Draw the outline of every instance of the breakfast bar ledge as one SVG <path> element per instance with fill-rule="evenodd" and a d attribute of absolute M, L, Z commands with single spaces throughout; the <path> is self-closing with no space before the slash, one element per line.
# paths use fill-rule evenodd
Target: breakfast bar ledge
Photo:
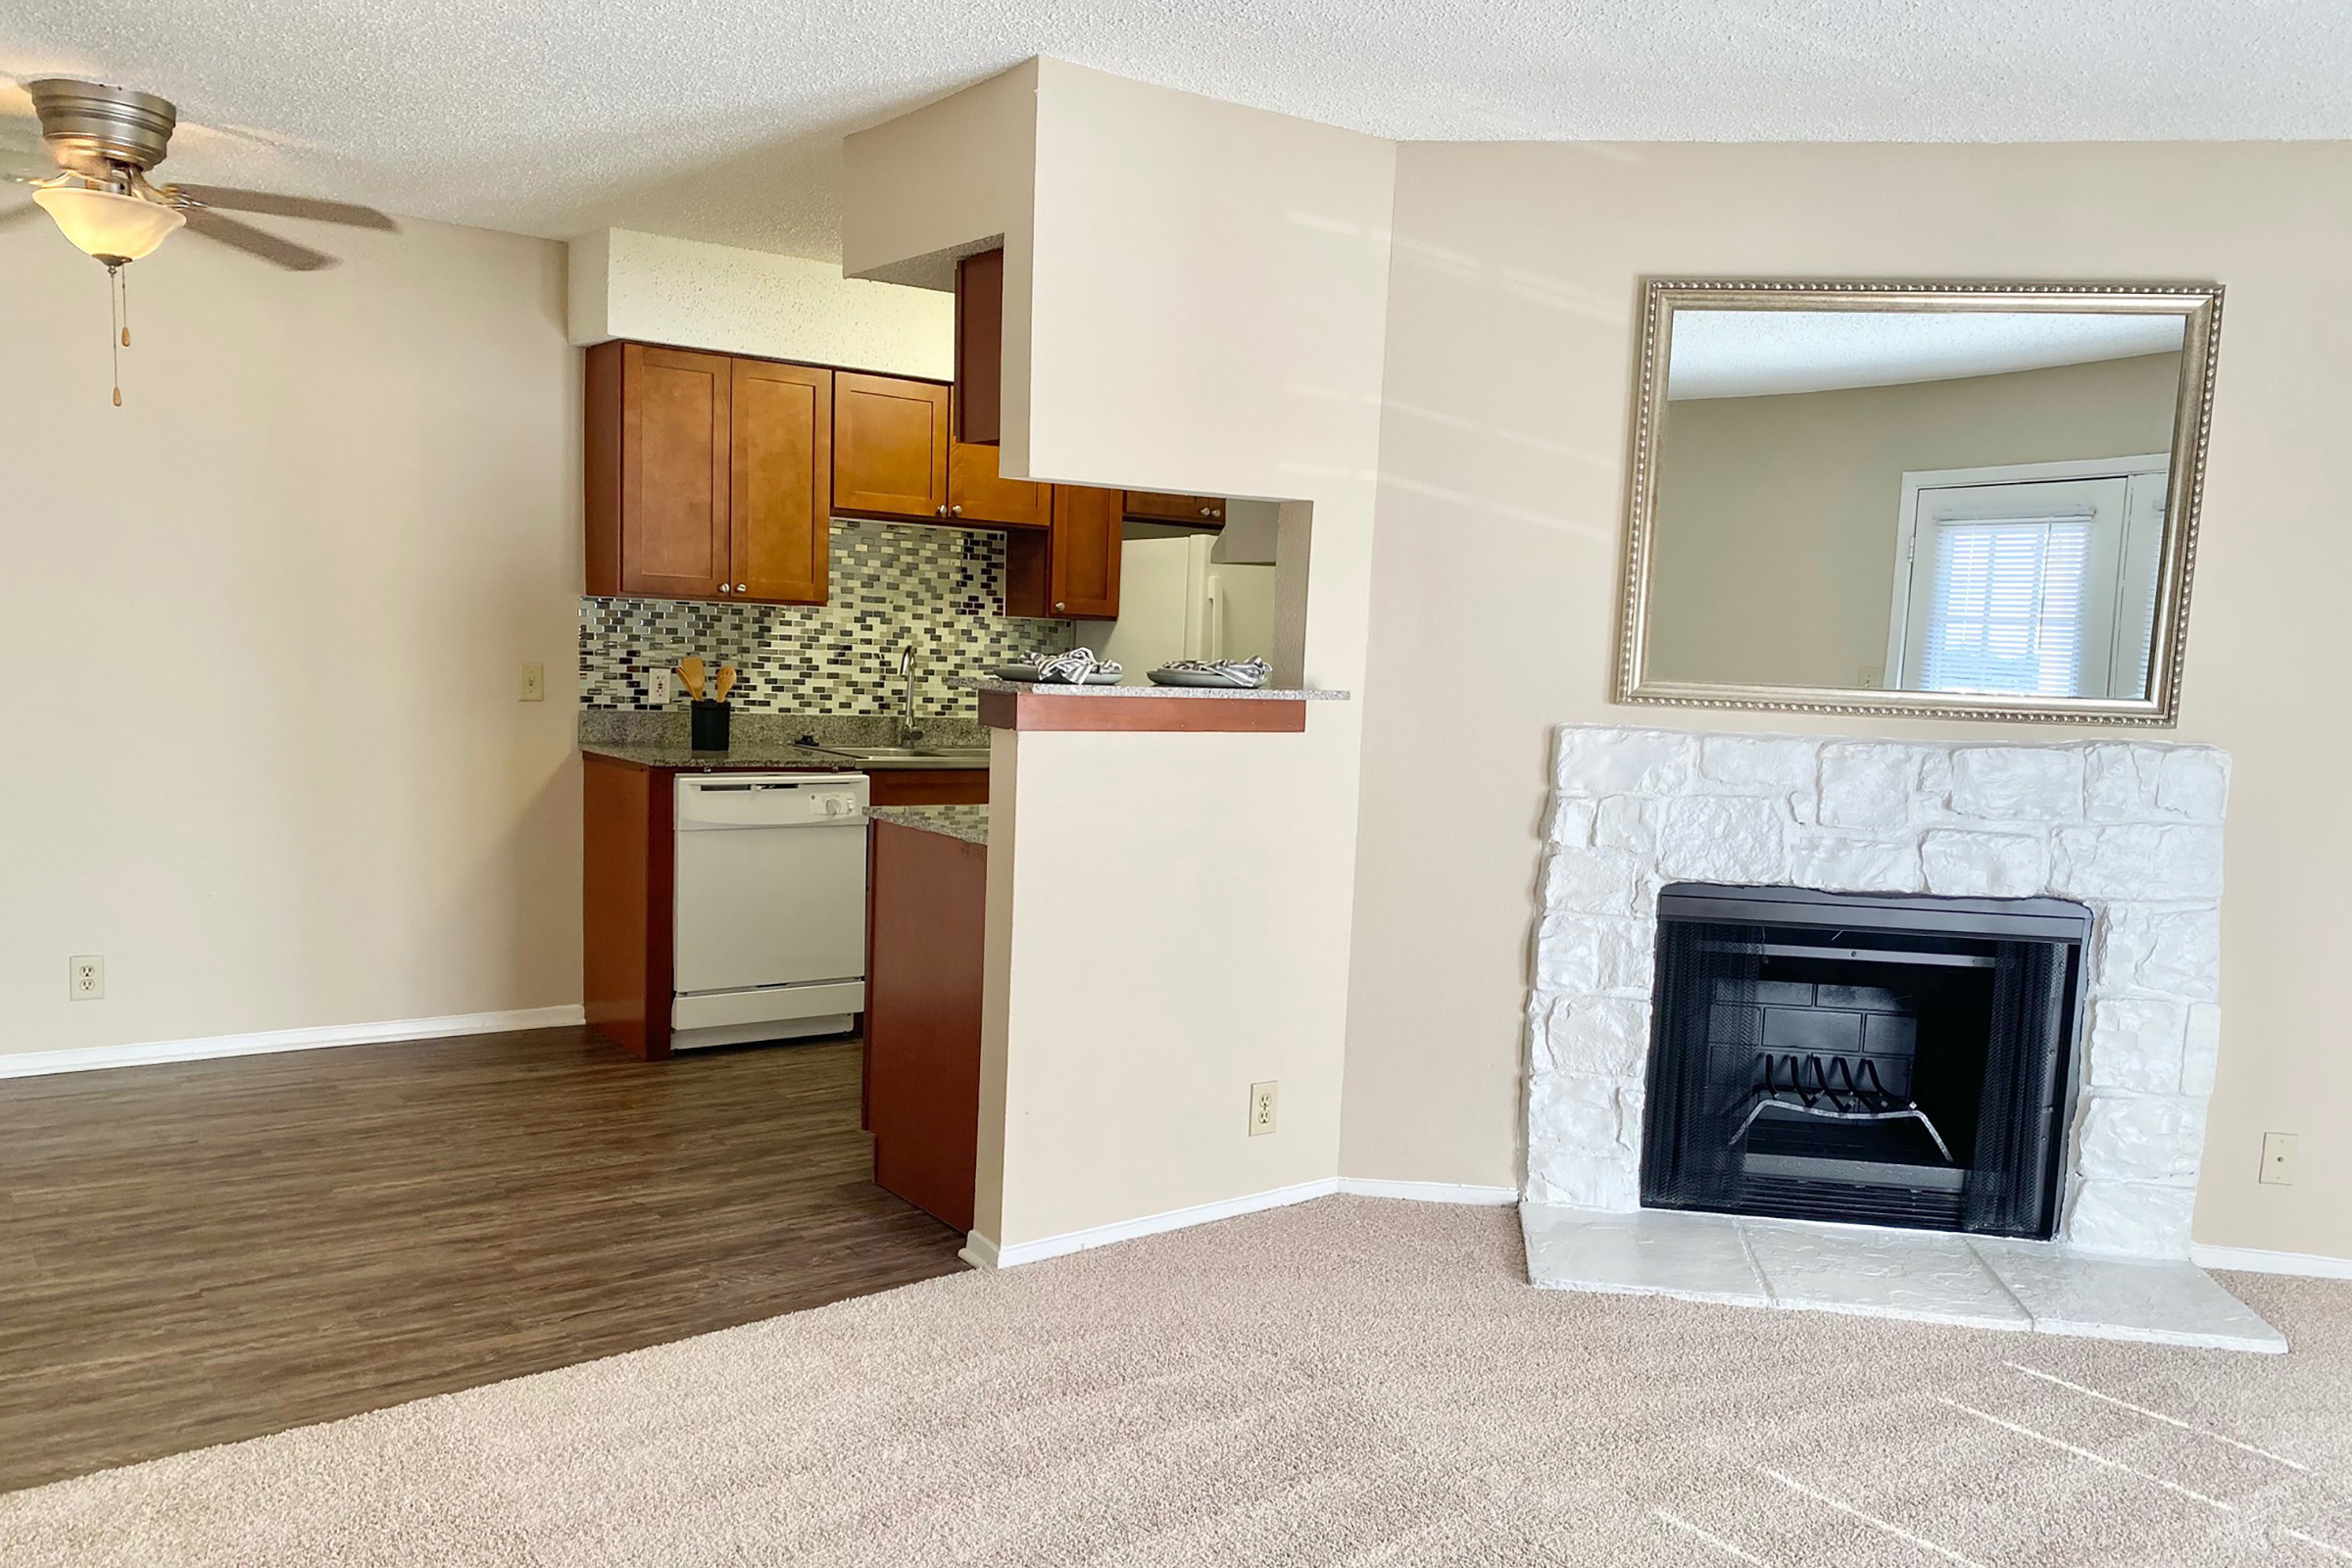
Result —
<path fill-rule="evenodd" d="M 1019 730 L 1158 732 L 1302 733 L 1308 702 L 1348 701 L 1350 693 L 1331 690 L 1165 687 L 1132 685 L 1070 685 L 995 680 L 975 680 L 959 683 L 979 692 L 979 720 L 990 728 Z"/>

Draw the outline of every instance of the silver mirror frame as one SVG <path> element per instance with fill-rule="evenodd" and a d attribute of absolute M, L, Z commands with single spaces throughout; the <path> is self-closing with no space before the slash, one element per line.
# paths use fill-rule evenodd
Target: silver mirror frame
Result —
<path fill-rule="evenodd" d="M 1615 702 L 1691 708 L 1929 718 L 2173 727 L 2177 722 L 2224 292 L 2220 284 L 1720 280 L 1650 278 L 1644 280 L 1643 321 L 1629 466 L 1623 603 L 1616 675 Z M 2174 482 L 2168 495 L 2151 660 L 2154 689 L 2139 700 L 2020 698 L 1877 690 L 1750 686 L 1652 679 L 1645 670 L 1657 469 L 1674 316 L 1684 309 L 2175 314 L 2183 318 L 2181 371 L 2172 449 Z"/>

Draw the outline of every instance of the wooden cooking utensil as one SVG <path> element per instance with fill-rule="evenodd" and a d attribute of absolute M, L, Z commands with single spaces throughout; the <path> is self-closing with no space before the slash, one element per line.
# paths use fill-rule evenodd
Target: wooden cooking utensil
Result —
<path fill-rule="evenodd" d="M 727 699 L 738 678 L 738 672 L 733 665 L 722 665 L 716 673 L 713 697 L 722 702 Z"/>
<path fill-rule="evenodd" d="M 703 696 L 705 675 L 705 661 L 699 656 L 690 656 L 678 665 L 678 672 L 692 699 L 701 700 Z"/>

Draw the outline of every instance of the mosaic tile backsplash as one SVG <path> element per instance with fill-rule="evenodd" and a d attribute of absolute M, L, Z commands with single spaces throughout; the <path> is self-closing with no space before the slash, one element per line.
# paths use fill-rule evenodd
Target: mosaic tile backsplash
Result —
<path fill-rule="evenodd" d="M 830 602 L 822 608 L 612 598 L 582 599 L 579 652 L 582 707 L 592 710 L 652 710 L 649 678 L 693 654 L 740 670 L 730 702 L 742 710 L 808 714 L 897 713 L 905 701 L 897 665 L 902 648 L 914 647 L 917 710 L 936 715 L 976 713 L 976 694 L 948 684 L 952 677 L 982 674 L 1016 654 L 1074 647 L 1076 626 L 1068 620 L 1010 618 L 1004 614 L 1005 540 L 1001 532 L 836 518 L 831 526 Z"/>

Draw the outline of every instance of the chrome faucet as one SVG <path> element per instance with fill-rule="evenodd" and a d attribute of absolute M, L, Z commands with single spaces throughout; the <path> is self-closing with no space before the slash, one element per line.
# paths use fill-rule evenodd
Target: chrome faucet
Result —
<path fill-rule="evenodd" d="M 905 700 L 904 714 L 900 724 L 899 745 L 911 747 L 922 735 L 916 724 L 915 708 L 915 685 L 912 672 L 915 650 L 911 644 L 902 649 L 899 664 L 899 672 L 905 686 Z"/>

